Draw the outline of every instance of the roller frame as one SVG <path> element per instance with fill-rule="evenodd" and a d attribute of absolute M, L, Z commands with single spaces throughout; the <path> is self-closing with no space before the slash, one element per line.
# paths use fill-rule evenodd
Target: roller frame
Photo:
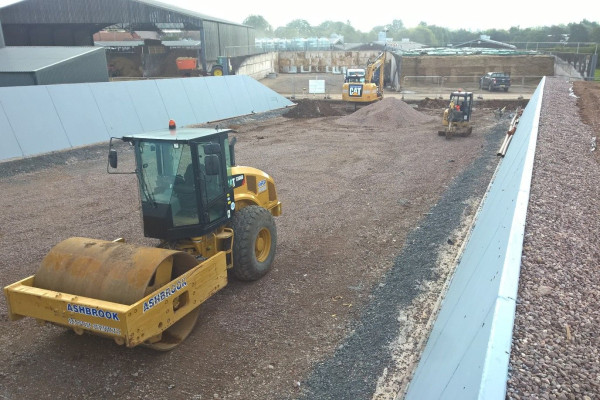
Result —
<path fill-rule="evenodd" d="M 221 251 L 132 305 L 126 305 L 34 287 L 32 285 L 35 275 L 31 276 L 4 288 L 8 306 L 8 317 L 12 321 L 27 317 L 73 329 L 78 335 L 87 331 L 93 334 L 113 338 L 116 343 L 132 347 L 142 344 L 147 340 L 158 336 L 169 327 L 199 306 L 227 284 L 226 252 Z M 173 311 L 173 300 L 187 295 L 186 304 Z M 158 301 L 155 305 L 150 301 L 156 297 Z"/>

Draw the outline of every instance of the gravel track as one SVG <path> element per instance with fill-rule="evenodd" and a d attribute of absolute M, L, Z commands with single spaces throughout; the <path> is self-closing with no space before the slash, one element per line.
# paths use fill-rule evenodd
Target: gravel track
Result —
<path fill-rule="evenodd" d="M 600 301 L 600 201 L 600 166 L 591 150 L 591 138 L 597 135 L 590 126 L 582 123 L 578 114 L 577 99 L 570 95 L 570 84 L 558 78 L 548 78 L 545 86 L 526 228 L 507 392 L 507 399 L 600 399 L 600 333 L 600 312 L 598 308 Z"/>
<path fill-rule="evenodd" d="M 479 157 L 451 183 L 438 203 L 431 208 L 419 225 L 409 234 L 391 268 L 369 297 L 370 302 L 354 325 L 345 341 L 339 345 L 334 355 L 317 366 L 304 384 L 301 399 L 393 399 L 404 390 L 427 337 L 426 321 L 435 310 L 436 304 L 430 296 L 434 293 L 439 293 L 454 266 L 454 258 L 444 259 L 439 254 L 456 255 L 465 235 L 466 230 L 491 179 L 498 161 L 496 153 L 506 132 L 506 124 L 499 124 L 487 133 Z"/>

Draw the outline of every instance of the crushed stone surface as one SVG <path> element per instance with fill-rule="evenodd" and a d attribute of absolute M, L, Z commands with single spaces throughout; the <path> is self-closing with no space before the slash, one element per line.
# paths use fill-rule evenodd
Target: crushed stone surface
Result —
<path fill-rule="evenodd" d="M 578 82 L 573 93 L 571 83 L 558 78 L 547 78 L 544 92 L 526 228 L 507 390 L 507 399 L 600 399 L 600 157 L 592 150 L 593 138 L 599 136 L 598 97 L 600 86 L 592 82 Z M 578 107 L 578 103 L 585 98 L 587 103 Z"/>

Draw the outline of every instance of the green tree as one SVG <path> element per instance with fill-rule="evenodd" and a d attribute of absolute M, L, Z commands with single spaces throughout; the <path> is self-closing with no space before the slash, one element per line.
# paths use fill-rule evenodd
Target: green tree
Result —
<path fill-rule="evenodd" d="M 272 37 L 273 33 L 272 27 L 262 16 L 256 15 L 249 15 L 243 22 L 243 24 L 255 28 L 256 32 L 256 37 Z"/>
<path fill-rule="evenodd" d="M 451 36 L 450 31 L 446 28 L 440 27 L 432 25 L 427 26 L 434 36 L 433 42 L 430 44 L 433 46 L 445 46 L 449 44 Z"/>
<path fill-rule="evenodd" d="M 489 36 L 491 40 L 502 42 L 506 43 L 510 41 L 511 39 L 509 32 L 505 30 L 491 29 L 483 31 L 483 34 Z"/>
<path fill-rule="evenodd" d="M 587 28 L 585 22 L 588 22 L 585 20 L 580 23 L 574 23 L 568 24 L 569 34 L 569 42 L 585 42 L 589 41 L 589 33 Z"/>
<path fill-rule="evenodd" d="M 597 25 L 597 26 L 592 27 L 590 31 L 589 40 L 596 43 L 600 43 L 600 26 Z"/>
<path fill-rule="evenodd" d="M 429 28 L 426 23 L 422 22 L 418 26 L 410 30 L 409 31 L 409 37 L 412 41 L 426 45 L 430 46 L 433 45 L 436 41 L 435 37 L 433 33 Z"/>
<path fill-rule="evenodd" d="M 531 43 L 526 46 L 530 49 L 539 47 L 537 45 L 533 46 L 533 42 L 558 42 L 569 36 L 571 42 L 600 42 L 600 25 L 596 22 L 584 20 L 578 23 L 573 23 L 566 25 L 557 25 L 529 28 L 514 26 L 507 30 L 491 29 L 473 32 L 464 29 L 454 30 L 421 22 L 416 28 L 406 28 L 401 20 L 394 18 L 390 24 L 374 27 L 366 33 L 355 29 L 349 21 L 344 22 L 328 20 L 313 28 L 306 20 L 295 20 L 283 27 L 278 27 L 274 32 L 274 36 L 284 38 L 330 37 L 334 33 L 343 36 L 346 43 L 369 43 L 376 40 L 380 31 L 387 31 L 387 37 L 399 41 L 405 38 L 430 46 L 443 46 L 462 43 L 476 39 L 482 34 L 488 35 L 493 40 L 508 43 L 518 44 L 522 48 L 524 43 Z M 264 22 L 259 20 L 255 22 L 247 21 L 257 26 L 257 32 L 260 26 L 264 26 Z"/>
<path fill-rule="evenodd" d="M 312 27 L 306 20 L 300 19 L 296 19 L 287 24 L 286 27 L 293 35 L 293 37 L 310 37 L 314 36 L 314 32 Z"/>
<path fill-rule="evenodd" d="M 387 36 L 393 38 L 393 39 L 398 41 L 402 39 L 402 35 L 403 33 L 406 29 L 402 21 L 394 19 L 391 24 L 390 24 L 385 27 L 387 30 Z"/>

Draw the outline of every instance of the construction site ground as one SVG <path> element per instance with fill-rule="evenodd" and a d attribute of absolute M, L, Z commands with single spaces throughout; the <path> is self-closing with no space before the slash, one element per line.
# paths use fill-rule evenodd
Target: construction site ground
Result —
<path fill-rule="evenodd" d="M 79 336 L 58 326 L 40 325 L 30 319 L 8 322 L 6 301 L 0 302 L 0 398 L 84 398 L 287 399 L 392 399 L 404 389 L 418 358 L 444 287 L 469 226 L 499 160 L 496 154 L 510 121 L 510 112 L 526 100 L 494 100 L 492 93 L 475 105 L 472 136 L 447 139 L 439 135 L 443 102 L 429 98 L 410 105 L 393 96 L 353 113 L 344 103 L 313 99 L 298 99 L 295 109 L 221 122 L 237 130 L 236 156 L 238 164 L 257 167 L 274 176 L 284 213 L 276 219 L 279 239 L 273 270 L 257 283 L 232 282 L 201 306 L 199 323 L 185 342 L 169 353 L 158 353 L 142 347 L 127 349 L 104 338 L 87 335 Z M 53 245 L 73 235 L 110 240 L 120 236 L 137 245 L 155 245 L 157 241 L 143 238 L 136 177 L 106 174 L 107 145 L 102 144 L 23 160 L 0 163 L 0 239 L 2 246 L 0 285 L 4 286 L 35 273 L 42 258 Z M 120 153 L 120 164 L 133 166 L 131 151 Z M 586 109 L 598 110 L 598 96 L 593 101 Z"/>

